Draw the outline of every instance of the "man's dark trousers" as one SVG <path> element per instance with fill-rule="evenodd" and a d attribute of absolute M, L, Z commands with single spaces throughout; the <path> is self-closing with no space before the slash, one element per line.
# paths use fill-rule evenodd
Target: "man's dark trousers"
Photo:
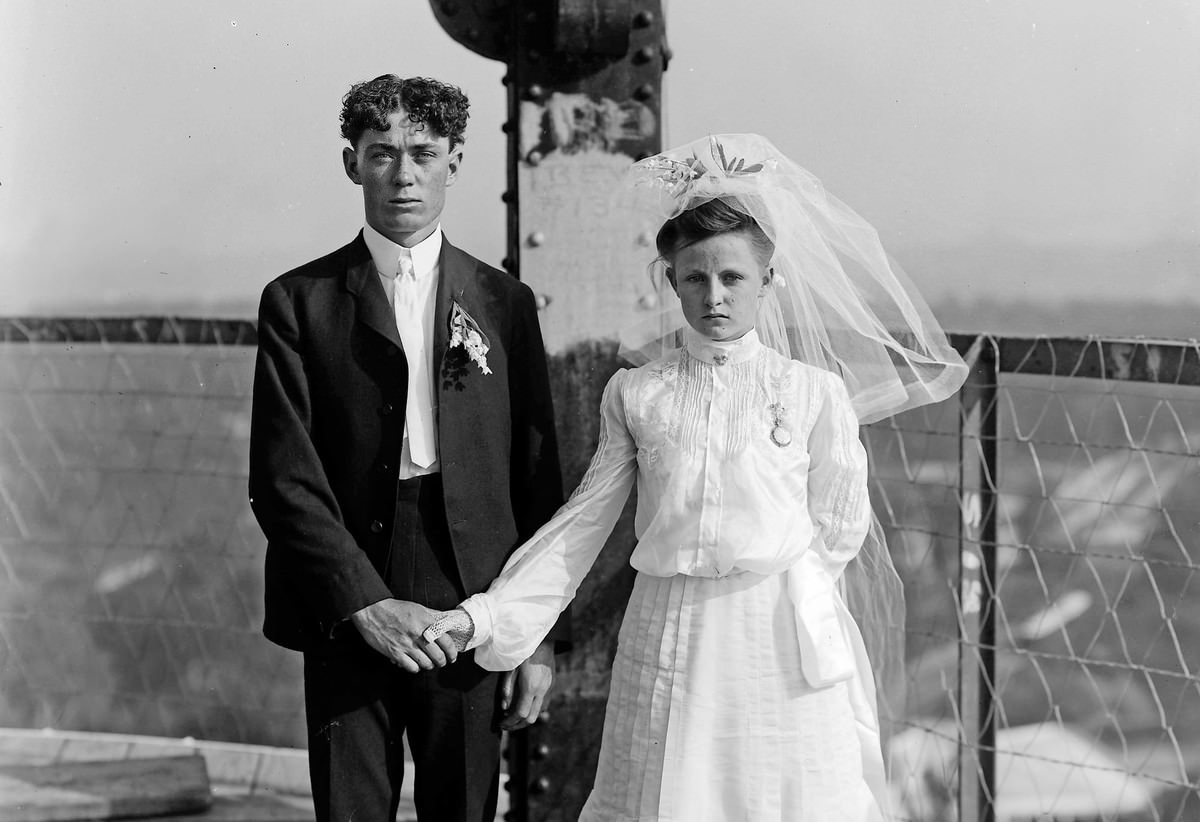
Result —
<path fill-rule="evenodd" d="M 311 777 L 318 822 L 388 822 L 395 819 L 404 767 L 401 732 L 407 736 L 415 767 L 414 783 L 417 812 L 422 822 L 481 822 L 495 817 L 499 771 L 499 732 L 497 722 L 497 675 L 478 668 L 469 652 L 445 668 L 413 674 L 404 672 L 365 644 L 351 625 L 344 625 L 335 649 L 305 654 L 305 683 Z M 385 577 L 394 597 L 439 610 L 451 610 L 466 597 L 457 573 L 445 517 L 440 475 L 434 474 L 400 481 L 391 546 Z"/>

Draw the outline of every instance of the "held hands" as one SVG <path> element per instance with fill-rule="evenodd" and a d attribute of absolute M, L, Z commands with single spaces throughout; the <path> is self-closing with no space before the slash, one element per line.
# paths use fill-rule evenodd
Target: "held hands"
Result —
<path fill-rule="evenodd" d="M 541 643 L 531 657 L 514 670 L 503 673 L 501 680 L 501 709 L 503 713 L 500 723 L 501 730 L 517 731 L 537 722 L 545 698 L 553 682 L 555 670 L 554 640 L 548 640 Z"/>
<path fill-rule="evenodd" d="M 372 648 L 409 673 L 443 667 L 455 661 L 458 654 L 454 641 L 447 635 L 440 636 L 436 642 L 430 643 L 421 638 L 422 632 L 440 616 L 441 612 L 430 609 L 416 603 L 394 599 L 385 599 L 368 606 L 352 614 L 350 619 L 364 639 Z"/>
<path fill-rule="evenodd" d="M 450 633 L 441 633 L 433 643 L 422 638 L 422 633 L 442 617 L 457 613 L 436 611 L 415 603 L 394 599 L 385 599 L 370 605 L 351 615 L 350 619 L 368 644 L 404 670 L 411 673 L 443 667 L 455 661 L 459 652 L 455 640 Z M 505 672 L 501 679 L 501 729 L 508 731 L 520 730 L 536 722 L 554 678 L 555 662 L 552 639 L 540 644 L 531 657 L 514 670 Z"/>

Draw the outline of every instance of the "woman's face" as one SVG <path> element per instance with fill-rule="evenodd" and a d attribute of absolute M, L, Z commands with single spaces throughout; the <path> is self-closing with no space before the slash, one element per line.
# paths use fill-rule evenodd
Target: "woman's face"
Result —
<path fill-rule="evenodd" d="M 754 327 L 759 301 L 766 293 L 768 274 L 751 240 L 742 233 L 730 232 L 705 239 L 676 252 L 667 273 L 672 286 L 680 299 L 683 312 L 689 325 L 703 336 L 717 341 L 738 339 Z"/>

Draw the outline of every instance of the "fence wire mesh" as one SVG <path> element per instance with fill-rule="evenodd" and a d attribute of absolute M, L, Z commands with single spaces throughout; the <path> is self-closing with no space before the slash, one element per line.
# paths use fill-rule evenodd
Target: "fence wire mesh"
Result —
<path fill-rule="evenodd" d="M 994 433 L 964 427 L 964 409 L 957 399 L 879 423 L 868 429 L 874 498 L 908 598 L 906 692 L 892 694 L 886 742 L 898 815 L 923 822 L 983 818 L 1006 820 L 1200 820 L 1200 598 L 1196 597 L 1200 356 L 1185 346 L 1105 342 L 988 340 L 1000 349 Z M 249 511 L 245 489 L 254 332 L 249 324 L 170 320 L 9 322 L 0 328 L 0 725 L 198 737 L 275 745 L 303 745 L 299 659 L 260 638 L 263 539 Z M 995 446 L 996 464 L 975 490 L 959 474 L 988 441 Z M 995 540 L 972 543 L 971 521 L 993 517 Z M 971 627 L 991 619 L 995 640 Z M 975 806 L 964 780 L 984 796 Z"/>
<path fill-rule="evenodd" d="M 303 745 L 299 663 L 295 656 L 270 645 L 260 636 L 263 540 L 247 506 L 246 477 L 253 347 L 219 341 L 253 339 L 253 328 L 233 324 L 148 321 L 8 323 L 0 351 L 0 725 L 188 736 L 276 745 Z"/>
<path fill-rule="evenodd" d="M 1086 341 L 983 341 L 998 349 L 999 378 L 978 397 L 994 406 L 996 429 L 975 432 L 956 401 L 874 425 L 867 435 L 873 461 L 876 499 L 908 597 L 907 701 L 893 720 L 889 748 L 897 806 L 909 819 L 1092 820 L 1200 820 L 1200 677 L 1200 600 L 1197 594 L 1200 392 L 1195 379 L 1196 349 L 1189 345 Z M 990 515 L 995 535 L 972 552 L 973 530 Z M 963 779 L 979 788 L 980 800 L 960 788 Z M 991 443 L 996 454 L 993 466 L 979 456 Z M 990 622 L 994 634 L 971 631 L 978 622 Z"/>

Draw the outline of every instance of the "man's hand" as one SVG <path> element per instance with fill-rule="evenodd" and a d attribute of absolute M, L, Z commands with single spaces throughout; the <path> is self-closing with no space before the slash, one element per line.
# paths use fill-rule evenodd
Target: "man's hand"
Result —
<path fill-rule="evenodd" d="M 544 700 L 553 682 L 555 669 L 554 640 L 547 640 L 540 645 L 530 658 L 513 671 L 504 672 L 501 681 L 501 708 L 504 713 L 500 723 L 501 729 L 507 731 L 519 730 L 536 722 L 541 711 Z"/>
<path fill-rule="evenodd" d="M 420 635 L 441 613 L 415 603 L 393 599 L 385 599 L 368 606 L 351 615 L 350 619 L 369 646 L 406 671 L 412 673 L 444 666 L 455 661 L 457 653 L 453 640 L 446 636 L 440 637 L 436 643 L 426 643 Z"/>

